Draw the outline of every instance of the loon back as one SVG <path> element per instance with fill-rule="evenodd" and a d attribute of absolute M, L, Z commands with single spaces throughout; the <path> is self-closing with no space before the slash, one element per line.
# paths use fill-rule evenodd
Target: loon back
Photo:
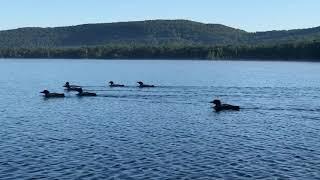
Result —
<path fill-rule="evenodd" d="M 156 87 L 153 85 L 148 85 L 143 84 L 143 85 L 138 86 L 142 88 L 145 87 Z"/>
<path fill-rule="evenodd" d="M 125 87 L 125 85 L 115 84 L 113 84 L 108 86 L 112 87 Z"/>
<path fill-rule="evenodd" d="M 44 97 L 49 98 L 58 98 L 65 97 L 64 93 L 51 93 L 47 90 L 43 90 L 45 91 L 39 92 L 44 94 Z"/>
<path fill-rule="evenodd" d="M 147 87 L 156 87 L 153 85 L 149 85 L 142 83 L 144 82 L 139 81 L 136 83 L 138 83 L 140 88 Z"/>
<path fill-rule="evenodd" d="M 228 104 L 223 104 L 220 106 L 215 106 L 213 107 L 215 110 L 217 112 L 225 110 L 230 110 L 239 111 L 240 109 L 240 107 L 238 106 L 236 106 Z"/>
<path fill-rule="evenodd" d="M 125 85 L 117 84 L 116 84 L 112 81 L 109 82 L 110 85 L 108 86 L 113 87 L 125 87 Z"/>
<path fill-rule="evenodd" d="M 75 87 L 71 86 L 73 87 L 67 87 L 66 86 L 65 91 L 78 91 L 79 87 Z"/>
<path fill-rule="evenodd" d="M 57 98 L 64 97 L 66 96 L 62 93 L 51 93 L 47 95 L 45 95 L 45 97 L 50 98 Z"/>
<path fill-rule="evenodd" d="M 76 95 L 81 96 L 97 96 L 97 94 L 96 93 L 84 92 L 82 88 L 79 88 L 75 91 L 78 91 L 78 94 Z"/>
<path fill-rule="evenodd" d="M 215 106 L 213 107 L 215 110 L 217 112 L 225 110 L 232 110 L 239 111 L 240 109 L 240 107 L 238 106 L 236 106 L 228 104 L 222 104 L 221 101 L 216 99 L 216 100 L 209 102 L 215 104 Z"/>

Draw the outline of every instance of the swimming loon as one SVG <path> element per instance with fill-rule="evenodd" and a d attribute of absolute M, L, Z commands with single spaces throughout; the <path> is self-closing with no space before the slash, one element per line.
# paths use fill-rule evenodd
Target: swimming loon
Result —
<path fill-rule="evenodd" d="M 109 84 L 110 87 L 125 87 L 125 85 L 118 84 L 114 84 L 114 82 L 112 81 L 110 81 Z"/>
<path fill-rule="evenodd" d="M 216 99 L 216 100 L 209 102 L 215 104 L 215 106 L 213 107 L 217 113 L 218 112 L 224 110 L 234 110 L 239 111 L 240 109 L 240 107 L 238 106 L 236 106 L 228 104 L 221 104 L 221 101 Z"/>
<path fill-rule="evenodd" d="M 39 92 L 44 94 L 44 97 L 49 98 L 58 98 L 65 97 L 64 93 L 51 93 L 47 90 L 43 90 L 45 91 Z"/>
<path fill-rule="evenodd" d="M 140 81 L 136 82 L 140 85 L 138 87 L 142 88 L 147 87 L 156 87 L 153 85 L 147 85 Z"/>
<path fill-rule="evenodd" d="M 82 88 L 77 88 L 76 91 L 78 91 L 78 94 L 76 95 L 81 96 L 97 96 L 97 94 L 95 93 L 85 92 L 84 93 Z"/>
<path fill-rule="evenodd" d="M 77 91 L 78 88 L 81 88 L 81 86 L 75 85 L 70 85 L 69 81 L 68 83 L 67 81 L 63 87 L 67 88 L 66 89 L 66 90 L 71 91 Z"/>

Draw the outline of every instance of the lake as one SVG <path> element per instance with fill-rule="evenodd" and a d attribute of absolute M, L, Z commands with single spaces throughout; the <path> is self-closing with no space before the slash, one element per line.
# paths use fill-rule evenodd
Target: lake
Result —
<path fill-rule="evenodd" d="M 0 179 L 179 179 L 276 179 L 320 179 L 320 63 L 296 62 L 212 61 L 104 60 L 25 60 L 7 59 L 0 61 Z M 66 81 L 83 86 L 88 91 L 97 92 L 97 97 L 77 97 L 75 93 L 65 92 L 66 97 L 61 99 L 45 99 L 39 92 L 45 89 L 55 92 L 64 92 L 62 87 Z M 241 111 L 214 112 L 209 102 L 217 97 L 224 102 L 241 106 Z M 124 88 L 109 88 L 106 83 L 111 80 L 129 86 Z M 142 89 L 135 86 L 139 80 L 158 87 Z"/>

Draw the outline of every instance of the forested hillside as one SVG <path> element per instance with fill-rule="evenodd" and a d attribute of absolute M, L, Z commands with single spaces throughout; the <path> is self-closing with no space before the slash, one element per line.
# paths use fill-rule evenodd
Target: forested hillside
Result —
<path fill-rule="evenodd" d="M 67 27 L 47 28 L 26 28 L 4 31 L 0 31 L 0 58 L 86 58 L 109 59 L 139 59 L 143 58 L 158 59 L 273 59 L 316 60 L 320 59 L 320 28 L 315 28 L 285 31 L 275 31 L 251 33 L 241 30 L 217 24 L 205 24 L 191 21 L 181 20 L 156 20 L 152 21 L 124 22 L 119 23 L 91 24 Z"/>
<path fill-rule="evenodd" d="M 0 31 L 0 48 L 7 47 L 14 48 L 23 47 L 28 48 L 69 47 L 98 46 L 109 44 L 129 44 L 152 45 L 174 44 L 193 45 L 209 45 L 213 46 L 220 45 L 251 45 L 270 44 L 289 43 L 305 41 L 311 41 L 320 39 L 320 28 L 316 28 L 285 31 L 276 31 L 252 33 L 218 24 L 206 24 L 184 20 L 154 20 L 150 21 L 124 22 L 117 23 L 90 24 L 66 27 L 48 28 L 23 28 L 5 31 Z"/>

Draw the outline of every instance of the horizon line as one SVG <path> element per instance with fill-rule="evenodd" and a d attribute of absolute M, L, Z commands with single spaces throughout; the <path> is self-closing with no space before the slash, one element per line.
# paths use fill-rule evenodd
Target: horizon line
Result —
<path fill-rule="evenodd" d="M 3 31 L 9 31 L 21 29 L 30 28 L 44 28 L 42 29 L 51 28 L 71 27 L 87 25 L 104 24 L 110 24 L 123 23 L 138 22 L 157 21 L 187 21 L 199 23 L 207 25 L 221 25 L 240 30 L 250 33 L 268 32 L 277 31 L 287 31 L 296 30 L 311 29 L 320 27 L 320 25 L 318 26 L 306 27 L 302 28 L 282 29 L 264 30 L 252 31 L 248 31 L 243 29 L 220 23 L 211 23 L 198 21 L 194 20 L 186 19 L 164 19 L 158 18 L 160 19 L 155 19 L 135 20 L 131 20 L 125 21 L 127 20 L 120 21 L 100 22 L 91 22 L 75 24 L 66 25 L 48 26 L 24 26 L 6 29 L 1 29 L 0 27 L 0 32 Z"/>

